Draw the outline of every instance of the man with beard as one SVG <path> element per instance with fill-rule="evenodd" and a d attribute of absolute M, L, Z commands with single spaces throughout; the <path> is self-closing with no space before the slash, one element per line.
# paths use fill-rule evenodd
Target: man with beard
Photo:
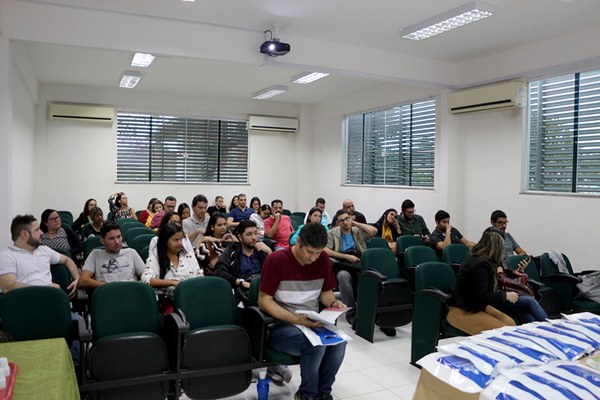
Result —
<path fill-rule="evenodd" d="M 508 268 L 508 261 L 509 257 L 515 253 L 518 255 L 527 255 L 527 253 L 515 240 L 510 233 L 506 232 L 507 224 L 508 224 L 507 215 L 503 211 L 499 210 L 495 210 L 491 215 L 490 221 L 492 226 L 493 226 L 500 230 L 504 233 L 504 246 L 503 253 L 501 261 L 502 261 L 503 267 Z"/>
<path fill-rule="evenodd" d="M 17 288 L 29 286 L 50 286 L 60 288 L 57 284 L 53 283 L 50 268 L 54 264 L 65 264 L 74 278 L 68 287 L 68 293 L 71 298 L 75 296 L 79 279 L 79 272 L 74 262 L 70 258 L 55 251 L 46 246 L 40 245 L 41 230 L 36 218 L 31 215 L 17 215 L 11 223 L 11 233 L 14 244 L 0 252 L 0 289 L 4 293 Z"/>
<path fill-rule="evenodd" d="M 424 244 L 429 244 L 429 237 L 430 233 L 422 216 L 415 214 L 415 205 L 409 198 L 403 201 L 401 208 L 401 214 L 397 218 L 401 229 L 402 235 L 411 235 L 418 236 L 422 239 Z"/>

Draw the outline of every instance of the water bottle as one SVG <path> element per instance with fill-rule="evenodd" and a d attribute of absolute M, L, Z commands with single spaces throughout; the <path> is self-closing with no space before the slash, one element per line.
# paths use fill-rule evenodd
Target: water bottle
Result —
<path fill-rule="evenodd" d="M 257 390 L 258 400 L 268 400 L 269 385 L 270 379 L 266 378 L 260 378 L 257 383 Z"/>

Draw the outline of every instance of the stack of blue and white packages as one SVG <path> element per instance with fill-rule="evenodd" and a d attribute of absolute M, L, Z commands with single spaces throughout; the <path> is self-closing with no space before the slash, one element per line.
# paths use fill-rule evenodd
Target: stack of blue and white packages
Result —
<path fill-rule="evenodd" d="M 439 379 L 457 389 L 467 393 L 480 393 L 480 399 L 508 400 L 515 399 L 589 399 L 600 400 L 600 372 L 586 366 L 576 360 L 600 350 L 600 317 L 590 313 L 581 313 L 567 316 L 563 319 L 502 328 L 484 332 L 479 335 L 469 337 L 455 343 L 439 346 L 438 351 L 419 360 L 418 364 Z"/>

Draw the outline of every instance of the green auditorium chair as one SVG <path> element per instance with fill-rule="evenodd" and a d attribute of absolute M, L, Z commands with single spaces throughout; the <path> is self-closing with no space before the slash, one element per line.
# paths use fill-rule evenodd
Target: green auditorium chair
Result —
<path fill-rule="evenodd" d="M 99 248 L 103 248 L 104 246 L 101 240 L 100 236 L 92 236 L 87 238 L 84 242 L 84 255 L 86 259 L 93 250 Z"/>
<path fill-rule="evenodd" d="M 456 279 L 455 273 L 447 263 L 435 261 L 421 263 L 416 269 L 415 278 L 416 288 L 413 309 L 413 317 L 411 337 L 411 364 L 415 365 L 418 360 L 434 351 L 440 338 L 452 336 L 467 336 L 467 334 L 453 327 L 446 321 L 447 309 L 447 303 L 450 298 L 451 289 Z"/>
<path fill-rule="evenodd" d="M 154 233 L 148 233 L 150 234 L 146 234 L 140 235 L 135 237 L 132 242 L 129 243 L 130 247 L 133 248 L 142 258 L 143 252 L 144 247 L 149 247 L 150 241 L 157 235 Z"/>
<path fill-rule="evenodd" d="M 70 226 L 72 225 L 74 220 L 73 218 L 73 214 L 69 211 L 63 211 L 65 210 L 61 211 L 57 211 L 57 212 L 59 215 L 61 220 L 61 224 Z"/>
<path fill-rule="evenodd" d="M 130 248 L 132 245 L 134 238 L 138 236 L 147 234 L 154 233 L 154 231 L 144 226 L 139 226 L 141 227 L 137 227 L 127 230 L 123 235 L 125 240 L 128 244 Z"/>
<path fill-rule="evenodd" d="M 303 222 L 306 217 L 306 212 L 300 212 L 296 211 L 298 212 L 292 212 L 291 214 L 291 218 L 292 216 L 296 216 L 299 217 Z"/>
<path fill-rule="evenodd" d="M 96 288 L 93 295 L 90 309 L 93 340 L 85 361 L 86 369 L 80 388 L 81 393 L 90 393 L 98 399 L 148 400 L 152 399 L 163 400 L 167 397 L 176 398 L 179 394 L 177 379 L 181 341 L 181 337 L 188 330 L 185 324 L 176 314 L 169 314 L 163 318 L 158 311 L 155 292 L 151 287 L 140 282 L 111 282 Z"/>
<path fill-rule="evenodd" d="M 382 328 L 393 328 L 410 323 L 412 316 L 412 305 L 413 293 L 407 280 L 399 276 L 399 271 L 394 253 L 388 249 L 374 248 L 365 250 L 361 256 L 361 272 L 358 278 L 356 334 L 373 343 L 374 326 L 378 325 Z"/>
<path fill-rule="evenodd" d="M 435 252 L 431 247 L 427 246 L 412 246 L 405 249 L 404 258 L 404 265 L 406 276 L 410 284 L 413 289 L 415 288 L 415 271 L 418 265 L 422 263 L 427 262 L 439 261 L 437 256 Z"/>
<path fill-rule="evenodd" d="M 251 382 L 253 368 L 264 367 L 262 363 L 255 362 L 252 356 L 250 340 L 246 332 L 238 323 L 238 314 L 235 300 L 228 282 L 220 277 L 198 277 L 183 281 L 175 288 L 175 308 L 182 311 L 189 326 L 189 332 L 185 335 L 182 350 L 180 374 L 183 390 L 190 399 L 209 399 L 233 396 L 246 390 Z"/>
<path fill-rule="evenodd" d="M 379 248 L 380 249 L 390 249 L 389 245 L 387 241 L 381 237 L 372 237 L 367 243 L 367 249 Z"/>
<path fill-rule="evenodd" d="M 409 235 L 405 235 L 397 238 L 396 243 L 396 256 L 401 277 L 408 278 L 408 274 L 404 264 L 405 260 L 405 252 L 408 247 L 417 246 L 424 246 L 423 239 L 419 236 Z"/>
<path fill-rule="evenodd" d="M 574 273 L 569 259 L 564 253 L 562 255 L 569 273 L 560 273 L 558 267 L 550 258 L 548 253 L 544 253 L 541 257 L 540 263 L 541 269 L 542 280 L 546 285 L 554 288 L 558 294 L 560 301 L 560 307 L 562 312 L 578 312 L 587 311 L 596 313 L 600 313 L 600 304 L 589 299 L 582 298 L 578 298 L 579 291 L 576 285 L 580 282 L 579 276 L 593 271 L 585 271 L 578 273 Z"/>
<path fill-rule="evenodd" d="M 450 265 L 457 274 L 461 264 L 466 260 L 470 253 L 470 248 L 463 244 L 458 243 L 456 244 L 450 244 L 443 249 L 443 257 L 442 261 Z"/>

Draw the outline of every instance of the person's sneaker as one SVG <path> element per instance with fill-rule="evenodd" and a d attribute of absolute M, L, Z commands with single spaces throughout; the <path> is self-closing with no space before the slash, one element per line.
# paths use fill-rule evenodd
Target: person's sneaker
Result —
<path fill-rule="evenodd" d="M 296 392 L 294 396 L 294 400 L 317 400 L 317 398 L 311 396 L 309 397 L 303 397 L 302 394 L 301 396 L 299 392 L 300 391 Z"/>
<path fill-rule="evenodd" d="M 291 370 L 287 367 L 283 365 L 278 365 L 273 367 L 269 367 L 267 371 L 267 376 L 275 383 L 281 384 L 282 382 L 289 383 L 292 378 L 292 374 Z"/>
<path fill-rule="evenodd" d="M 396 336 L 397 333 L 395 329 L 393 328 L 388 328 L 380 327 L 380 330 L 387 336 L 392 337 Z"/>
<path fill-rule="evenodd" d="M 322 393 L 324 394 L 320 394 L 319 393 L 318 400 L 333 400 L 333 396 L 330 394 L 326 394 Z"/>

